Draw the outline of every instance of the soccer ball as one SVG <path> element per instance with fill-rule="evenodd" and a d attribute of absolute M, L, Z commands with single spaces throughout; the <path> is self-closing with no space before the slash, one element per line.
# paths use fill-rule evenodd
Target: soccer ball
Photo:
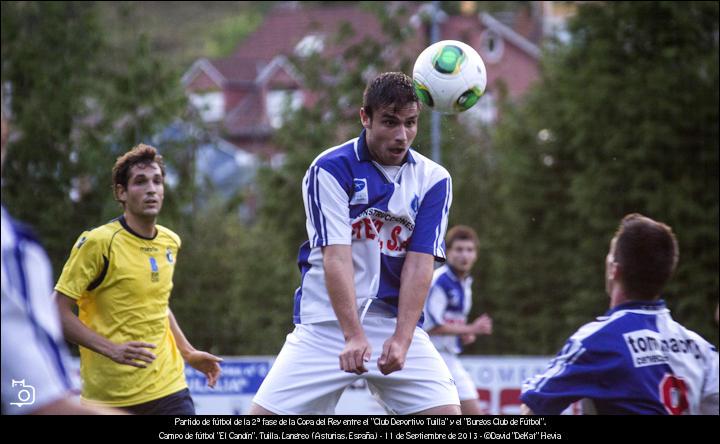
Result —
<path fill-rule="evenodd" d="M 420 101 L 431 109 L 446 114 L 454 114 L 468 110 L 477 103 L 485 91 L 487 80 L 485 65 L 479 54 L 470 46 L 462 42 L 453 40 L 445 40 L 433 44 L 425 49 L 418 57 L 413 68 L 413 78 L 415 90 Z"/>

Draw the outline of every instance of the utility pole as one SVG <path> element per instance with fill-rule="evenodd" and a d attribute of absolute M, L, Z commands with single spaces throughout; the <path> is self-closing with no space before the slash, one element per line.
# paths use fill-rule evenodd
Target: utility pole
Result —
<path fill-rule="evenodd" d="M 441 116 L 439 112 L 435 111 L 431 111 L 431 157 L 433 161 L 439 164 L 441 161 L 441 127 L 440 123 Z M 432 1 L 431 16 L 431 25 L 430 34 L 431 44 L 438 42 L 440 39 L 439 21 L 441 20 L 440 14 L 442 13 L 439 1 Z"/>

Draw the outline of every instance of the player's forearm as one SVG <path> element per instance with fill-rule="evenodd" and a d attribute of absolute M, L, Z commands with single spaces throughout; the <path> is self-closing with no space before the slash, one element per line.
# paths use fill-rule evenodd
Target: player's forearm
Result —
<path fill-rule="evenodd" d="M 327 291 L 334 311 L 342 329 L 346 340 L 357 335 L 364 334 L 357 313 L 357 306 L 354 285 L 351 246 L 335 245 L 323 248 L 323 261 Z"/>
<path fill-rule="evenodd" d="M 428 333 L 431 335 L 453 335 L 472 334 L 476 333 L 475 329 L 470 325 L 464 324 L 442 324 L 444 325 L 439 325 L 431 329 Z"/>
<path fill-rule="evenodd" d="M 398 312 L 398 317 L 395 335 L 405 340 L 411 341 L 416 326 L 422 312 L 431 282 L 433 270 L 433 256 L 421 253 L 409 252 L 405 260 L 401 275 L 401 285 L 399 297 Z"/>
<path fill-rule="evenodd" d="M 72 299 L 61 293 L 55 292 L 55 296 L 59 310 L 63 334 L 68 341 L 96 352 L 105 356 L 110 357 L 111 351 L 115 344 L 90 329 L 82 323 L 72 310 L 72 308 L 75 303 Z"/>
<path fill-rule="evenodd" d="M 169 321 L 172 333 L 175 339 L 176 344 L 180 352 L 183 357 L 195 350 L 195 349 L 185 336 L 171 310 L 168 310 Z"/>

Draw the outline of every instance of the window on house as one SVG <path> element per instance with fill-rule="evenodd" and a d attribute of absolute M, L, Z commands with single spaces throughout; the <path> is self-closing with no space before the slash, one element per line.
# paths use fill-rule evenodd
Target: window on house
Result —
<path fill-rule="evenodd" d="M 281 127 L 284 121 L 284 117 L 288 111 L 294 111 L 301 108 L 303 96 L 301 91 L 297 90 L 270 90 L 266 96 L 266 107 L 267 113 L 271 126 L 276 129 Z"/>
<path fill-rule="evenodd" d="M 216 122 L 220 120 L 224 117 L 224 96 L 222 92 L 207 92 L 209 93 L 194 94 L 190 94 L 190 102 L 199 112 L 204 122 Z"/>
<path fill-rule="evenodd" d="M 481 54 L 487 63 L 496 63 L 501 59 L 504 51 L 504 41 L 501 36 L 492 30 L 488 29 L 481 34 Z"/>

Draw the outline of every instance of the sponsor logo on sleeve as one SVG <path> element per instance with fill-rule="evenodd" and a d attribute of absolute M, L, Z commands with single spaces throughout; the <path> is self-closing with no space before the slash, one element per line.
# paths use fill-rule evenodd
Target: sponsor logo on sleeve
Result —
<path fill-rule="evenodd" d="M 368 204 L 368 195 L 367 178 L 353 178 L 353 196 L 350 202 L 351 205 L 360 204 Z"/>

